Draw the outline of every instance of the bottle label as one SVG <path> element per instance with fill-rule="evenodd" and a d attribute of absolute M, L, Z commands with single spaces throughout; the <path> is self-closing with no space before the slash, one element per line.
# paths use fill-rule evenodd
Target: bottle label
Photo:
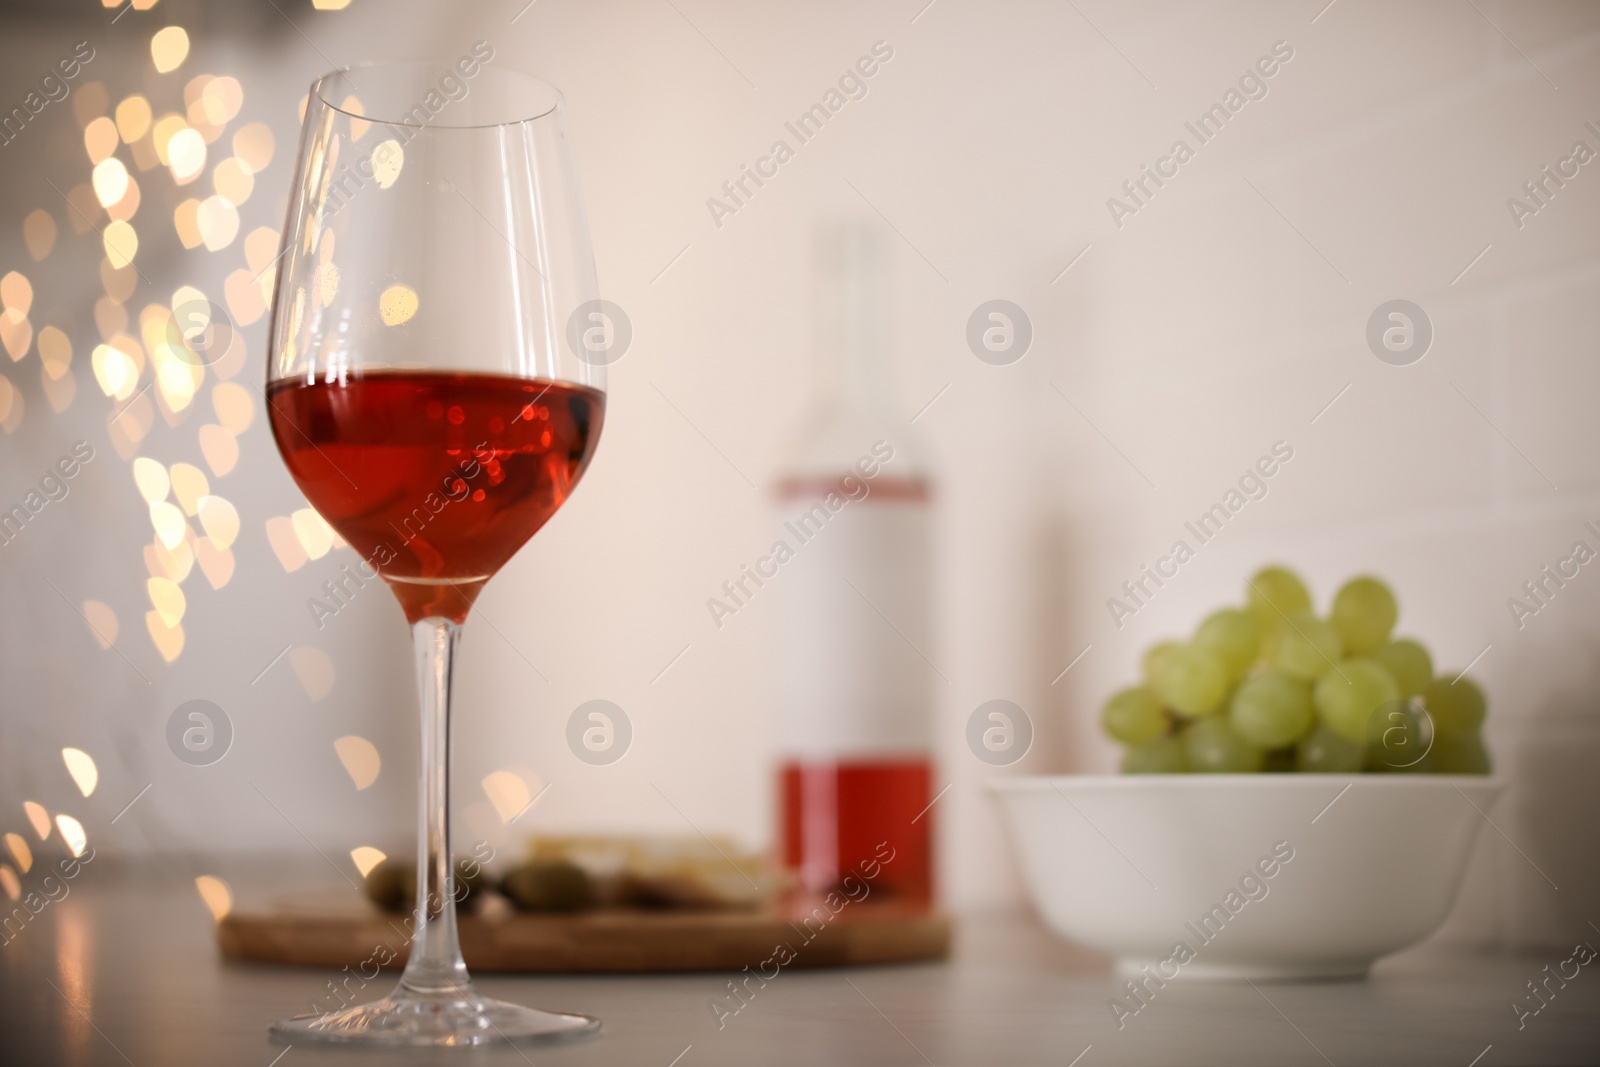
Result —
<path fill-rule="evenodd" d="M 786 528 L 799 542 L 779 592 L 778 707 L 777 742 L 785 757 L 804 759 L 915 754 L 929 749 L 933 711 L 932 691 L 938 675 L 928 658 L 933 638 L 928 576 L 931 562 L 926 482 L 919 478 L 878 478 L 870 482 L 870 493 L 818 523 L 825 510 L 808 508 L 837 484 L 825 479 L 784 482 L 780 489 Z"/>

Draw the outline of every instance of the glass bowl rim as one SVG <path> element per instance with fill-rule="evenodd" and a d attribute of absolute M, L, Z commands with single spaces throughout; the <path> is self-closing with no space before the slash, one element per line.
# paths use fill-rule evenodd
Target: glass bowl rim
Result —
<path fill-rule="evenodd" d="M 327 96 L 326 89 L 335 82 L 342 80 L 359 94 L 359 88 L 349 76 L 352 72 L 390 70 L 404 68 L 441 67 L 445 73 L 457 73 L 451 61 L 424 57 L 366 61 L 325 72 L 312 81 L 308 91 L 308 99 L 314 99 L 327 109 L 351 119 L 379 125 L 418 130 L 472 130 L 518 126 L 547 118 L 564 109 L 565 97 L 559 88 L 545 79 L 514 67 L 497 66 L 495 72 L 517 76 L 526 81 L 531 88 L 548 95 L 549 106 L 534 114 L 498 122 L 466 123 L 452 123 L 445 121 L 414 122 L 351 111 Z"/>

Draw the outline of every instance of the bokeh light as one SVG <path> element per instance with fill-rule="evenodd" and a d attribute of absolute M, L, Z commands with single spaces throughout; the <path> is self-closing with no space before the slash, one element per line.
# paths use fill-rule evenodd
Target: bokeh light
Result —
<path fill-rule="evenodd" d="M 147 630 L 155 647 L 166 663 L 174 662 L 181 654 L 185 645 L 185 635 L 182 626 L 167 626 L 154 610 L 145 614 Z"/>
<path fill-rule="evenodd" d="M 139 244 L 137 233 L 127 221 L 115 220 L 108 224 L 103 233 L 103 246 L 107 260 L 115 268 L 121 268 L 131 264 L 137 254 Z"/>
<path fill-rule="evenodd" d="M 201 875 L 194 880 L 199 894 L 215 921 L 219 922 L 231 911 L 233 900 L 231 889 L 225 881 L 220 878 L 209 875 Z"/>
<path fill-rule="evenodd" d="M 182 543 L 187 526 L 181 511 L 173 504 L 162 501 L 150 505 L 150 516 L 153 528 L 160 543 L 169 550 Z"/>
<path fill-rule="evenodd" d="M 198 247 L 203 241 L 198 220 L 199 201 L 191 198 L 183 201 L 174 210 L 174 226 L 180 241 L 186 250 Z"/>
<path fill-rule="evenodd" d="M 32 801 L 24 801 L 23 805 L 25 814 L 38 839 L 42 842 L 48 839 L 51 832 L 52 824 L 47 811 L 42 805 Z"/>
<path fill-rule="evenodd" d="M 170 491 L 171 483 L 167 469 L 157 461 L 148 457 L 139 457 L 132 463 L 132 471 L 138 490 L 147 504 L 153 505 L 166 499 Z"/>
<path fill-rule="evenodd" d="M 111 156 L 96 164 L 92 173 L 92 184 L 97 198 L 103 207 L 109 207 L 121 200 L 127 191 L 129 182 L 129 176 L 124 164 L 117 157 Z"/>
<path fill-rule="evenodd" d="M 138 184 L 130 175 L 123 195 L 119 200 L 106 208 L 108 216 L 114 220 L 126 222 L 134 216 L 141 202 L 142 194 Z"/>
<path fill-rule="evenodd" d="M 234 156 L 223 160 L 213 171 L 213 184 L 218 194 L 237 206 L 245 203 L 253 192 L 254 184 L 253 174 L 238 157 Z"/>
<path fill-rule="evenodd" d="M 116 149 L 119 138 L 117 127 L 110 118 L 102 116 L 91 121 L 84 131 L 84 142 L 90 162 L 97 165 L 112 155 Z"/>
<path fill-rule="evenodd" d="M 166 73 L 174 70 L 181 66 L 188 54 L 190 47 L 188 33 L 180 26 L 169 26 L 157 32 L 151 39 L 151 53 L 156 70 L 161 73 Z"/>
<path fill-rule="evenodd" d="M 269 544 L 278 560 L 286 572 L 291 573 L 308 563 L 308 557 L 295 532 L 292 520 L 287 517 L 273 517 L 266 520 L 265 527 Z"/>
<path fill-rule="evenodd" d="M 180 586 L 171 579 L 159 577 L 150 577 L 146 584 L 148 596 L 155 611 L 165 626 L 174 627 L 180 623 L 186 611 L 187 600 Z"/>
<path fill-rule="evenodd" d="M 149 132 L 153 118 L 152 110 L 147 99 L 141 95 L 136 94 L 126 98 L 118 104 L 115 114 L 115 124 L 124 143 L 131 144 L 141 139 Z"/>
<path fill-rule="evenodd" d="M 107 650 L 115 643 L 119 630 L 119 623 L 114 610 L 107 604 L 93 599 L 83 602 L 82 610 L 94 639 L 102 650 Z"/>
<path fill-rule="evenodd" d="M 175 183 L 182 185 L 194 180 L 205 168 L 207 156 L 207 145 L 200 132 L 192 127 L 186 126 L 173 132 L 166 146 L 167 162 Z"/>
<path fill-rule="evenodd" d="M 200 99 L 206 120 L 212 124 L 220 127 L 231 121 L 238 113 L 243 104 L 243 90 L 238 80 L 230 76 L 211 78 L 204 86 Z"/>
<path fill-rule="evenodd" d="M 220 496 L 209 495 L 202 498 L 199 504 L 198 513 L 202 527 L 217 547 L 225 549 L 231 547 L 239 532 L 240 524 L 238 513 L 233 504 Z"/>
<path fill-rule="evenodd" d="M 5 834 L 6 845 L 22 874 L 27 874 L 31 868 L 33 863 L 32 851 L 30 847 L 22 836 L 15 833 L 9 832 Z"/>
<path fill-rule="evenodd" d="M 237 463 L 239 456 L 239 447 L 235 438 L 225 427 L 215 424 L 204 424 L 197 433 L 202 456 L 214 475 L 221 477 L 231 472 Z"/>
<path fill-rule="evenodd" d="M 144 562 L 152 577 L 164 577 L 174 582 L 182 583 L 191 571 L 196 560 L 191 544 L 192 531 L 185 531 L 185 539 L 169 549 L 158 540 L 144 548 Z"/>
<path fill-rule="evenodd" d="M 351 116 L 361 116 L 365 114 L 364 106 L 359 97 L 350 94 L 340 103 L 340 109 Z M 373 124 L 360 118 L 351 117 L 348 124 L 352 140 L 359 140 Z M 338 142 L 334 140 L 328 164 L 329 170 L 333 169 L 336 158 Z"/>
<path fill-rule="evenodd" d="M 242 127 L 234 134 L 232 141 L 234 155 L 238 157 L 246 168 L 254 174 L 259 174 L 270 164 L 274 151 L 274 139 L 269 127 L 263 123 L 253 123 Z"/>
<path fill-rule="evenodd" d="M 334 747 L 339 758 L 358 791 L 366 789 L 375 782 L 380 773 L 381 761 L 376 747 L 365 738 L 355 735 L 347 735 L 334 740 Z"/>
<path fill-rule="evenodd" d="M 225 382 L 217 385 L 212 392 L 213 409 L 220 423 L 231 435 L 242 435 L 252 423 L 254 416 L 254 397 L 250 390 L 237 383 Z"/>
<path fill-rule="evenodd" d="M 20 361 L 25 357 L 31 345 L 33 333 L 32 326 L 26 317 L 14 309 L 8 309 L 0 313 L 0 343 L 13 361 Z"/>
<path fill-rule="evenodd" d="M 23 225 L 24 240 L 31 258 L 36 262 L 44 260 L 54 248 L 58 233 L 57 225 L 53 216 L 43 208 L 31 212 L 25 217 Z"/>
<path fill-rule="evenodd" d="M 135 396 L 122 409 L 107 415 L 106 424 L 108 435 L 118 456 L 125 461 L 131 460 L 137 453 L 139 443 L 154 425 L 155 407 L 147 394 L 142 393 Z"/>
<path fill-rule="evenodd" d="M 7 311 L 15 311 L 18 317 L 25 317 L 31 309 L 33 298 L 33 288 L 27 277 L 13 270 L 0 278 L 0 307 Z"/>
<path fill-rule="evenodd" d="M 172 492 L 180 506 L 186 515 L 193 516 L 197 515 L 200 499 L 210 494 L 209 483 L 203 472 L 189 464 L 180 462 L 172 466 L 169 471 Z"/>
<path fill-rule="evenodd" d="M 68 772 L 84 797 L 92 795 L 98 783 L 99 773 L 95 761 L 86 751 L 73 747 L 65 747 L 61 753 Z"/>
<path fill-rule="evenodd" d="M 379 143 L 374 149 L 370 160 L 374 178 L 381 189 L 389 189 L 398 178 L 404 164 L 404 149 L 397 140 L 389 139 Z"/>
<path fill-rule="evenodd" d="M 396 284 L 384 290 L 379 299 L 380 316 L 385 324 L 392 326 L 400 325 L 410 320 L 418 310 L 419 302 L 416 292 L 406 285 Z"/>
<path fill-rule="evenodd" d="M 170 165 L 169 149 L 171 140 L 175 135 L 188 127 L 186 119 L 180 115 L 170 113 L 163 116 L 155 122 L 151 134 L 152 144 L 161 165 Z"/>
<path fill-rule="evenodd" d="M 228 246 L 237 235 L 240 223 L 239 215 L 233 203 L 218 194 L 200 201 L 196 215 L 196 222 L 203 242 L 209 251 L 218 251 Z"/>
<path fill-rule="evenodd" d="M 234 556 L 229 549 L 218 547 L 209 536 L 194 538 L 193 547 L 194 558 L 212 589 L 220 589 L 231 579 L 235 568 Z"/>
<path fill-rule="evenodd" d="M 47 367 L 41 367 L 41 385 L 51 409 L 58 414 L 64 412 L 69 407 L 76 395 L 76 378 L 68 371 L 59 376 L 53 376 Z"/>
<path fill-rule="evenodd" d="M 47 326 L 39 331 L 35 344 L 43 366 L 44 373 L 51 379 L 61 379 L 69 372 L 72 356 L 71 342 L 63 331 L 53 326 Z"/>
<path fill-rule="evenodd" d="M 108 261 L 102 260 L 100 271 L 102 287 L 108 296 L 119 302 L 125 303 L 132 295 L 139 281 L 136 271 L 130 267 L 118 268 L 112 266 Z"/>
<path fill-rule="evenodd" d="M 95 347 L 91 356 L 91 367 L 96 380 L 105 395 L 121 400 L 125 400 L 134 394 L 139 374 L 138 368 L 133 359 L 126 352 L 109 344 L 102 344 Z"/>
<path fill-rule="evenodd" d="M 340 279 L 340 272 L 338 266 L 331 262 L 323 262 L 316 270 L 316 292 L 320 307 L 330 307 L 336 295 Z"/>
<path fill-rule="evenodd" d="M 519 774 L 509 769 L 495 771 L 483 778 L 481 784 L 485 794 L 497 813 L 502 824 L 508 823 L 528 806 L 533 794 L 530 784 Z"/>
<path fill-rule="evenodd" d="M 310 700 L 316 702 L 326 697 L 331 690 L 336 679 L 335 667 L 330 657 L 321 650 L 312 646 L 296 646 L 288 653 L 288 660 L 292 670 Z"/>
<path fill-rule="evenodd" d="M 308 557 L 313 560 L 322 558 L 333 547 L 334 535 L 332 529 L 314 509 L 306 508 L 297 510 L 292 514 L 291 519 L 296 536 L 305 550 Z"/>
<path fill-rule="evenodd" d="M 380 863 L 388 857 L 384 852 L 372 846 L 359 846 L 351 850 L 350 854 L 353 862 L 364 878 Z"/>
<path fill-rule="evenodd" d="M 87 845 L 87 836 L 81 823 L 70 815 L 58 814 L 55 819 L 56 827 L 60 832 L 63 840 L 74 857 L 81 857 Z"/>

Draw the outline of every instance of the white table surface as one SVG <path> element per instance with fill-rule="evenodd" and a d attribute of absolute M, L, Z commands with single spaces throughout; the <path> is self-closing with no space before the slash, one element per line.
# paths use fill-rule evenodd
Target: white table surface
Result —
<path fill-rule="evenodd" d="M 1432 1064 L 1436 1065 L 1600 1064 L 1600 972 L 1587 968 L 1519 1032 L 1509 1005 L 1558 953 L 1525 956 L 1461 954 L 1425 946 L 1382 962 L 1367 981 L 1252 985 L 1176 980 L 1120 1032 L 1105 1003 L 1118 987 L 1104 958 L 1060 943 L 1026 916 L 978 917 L 959 923 L 955 953 L 947 963 L 844 970 L 784 971 L 719 1031 L 707 1001 L 724 990 L 725 975 L 480 978 L 480 989 L 499 998 L 601 1017 L 602 1034 L 571 1045 L 397 1054 L 272 1044 L 265 1028 L 272 1018 L 301 1011 L 322 991 L 332 971 L 226 963 L 216 954 L 209 917 L 187 876 L 160 877 L 106 867 L 42 913 L 0 952 L 0 1065 L 26 1067 L 62 1064 L 149 1067 L 299 1067 L 304 1064 L 447 1063 L 704 1067 L 713 1064 L 815 1064 L 829 1067 L 1005 1064 L 1095 1067 L 1111 1064 Z"/>

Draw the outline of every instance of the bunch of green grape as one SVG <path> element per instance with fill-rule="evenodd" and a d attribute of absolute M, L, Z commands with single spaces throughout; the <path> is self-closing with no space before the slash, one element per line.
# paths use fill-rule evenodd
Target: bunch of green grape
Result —
<path fill-rule="evenodd" d="M 1223 608 L 1205 619 L 1188 642 L 1164 641 L 1147 650 L 1142 663 L 1143 683 L 1114 693 L 1101 718 L 1106 731 L 1126 748 L 1123 773 L 1374 772 L 1488 774 L 1491 761 L 1480 734 L 1487 704 L 1481 688 L 1457 671 L 1435 675 L 1430 652 L 1416 640 L 1391 636 L 1399 612 L 1394 594 L 1380 579 L 1355 577 L 1339 588 L 1326 618 L 1313 614 L 1310 593 L 1298 576 L 1283 567 L 1267 566 L 1247 582 L 1245 608 Z"/>

